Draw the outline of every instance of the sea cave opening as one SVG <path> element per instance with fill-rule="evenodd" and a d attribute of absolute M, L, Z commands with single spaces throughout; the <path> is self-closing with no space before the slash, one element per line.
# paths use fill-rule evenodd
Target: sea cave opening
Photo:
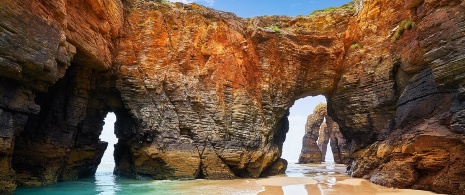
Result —
<path fill-rule="evenodd" d="M 115 145 L 118 141 L 118 139 L 115 134 L 114 128 L 116 120 L 116 116 L 114 112 L 109 112 L 104 119 L 104 125 L 101 133 L 99 137 L 100 141 L 107 142 L 108 145 L 102 157 L 95 174 L 96 187 L 96 191 L 104 191 L 111 194 L 116 192 L 116 177 L 113 172 L 115 167 L 114 153 Z M 98 189 L 103 188 L 105 189 Z"/>
<path fill-rule="evenodd" d="M 105 125 L 104 123 L 103 129 L 99 138 L 100 140 L 108 143 L 107 149 L 106 149 L 99 165 L 97 169 L 96 176 L 100 174 L 105 174 L 109 173 L 113 174 L 113 171 L 115 166 L 114 155 L 113 157 L 114 150 L 114 146 L 118 141 L 118 140 L 114 132 L 114 125 L 116 121 L 116 116 L 113 112 L 109 112 L 106 116 L 104 120 Z"/>

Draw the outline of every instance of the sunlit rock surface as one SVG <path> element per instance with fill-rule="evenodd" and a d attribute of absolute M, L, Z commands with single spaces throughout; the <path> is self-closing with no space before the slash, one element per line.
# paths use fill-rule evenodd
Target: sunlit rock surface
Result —
<path fill-rule="evenodd" d="M 0 8 L 0 193 L 11 193 L 17 185 L 42 185 L 79 178 L 93 174 L 107 145 L 98 139 L 106 112 L 113 111 L 116 115 L 115 133 L 119 139 L 115 152 L 116 173 L 137 178 L 172 179 L 258 177 L 272 166 L 282 167 L 281 149 L 288 128 L 287 111 L 296 99 L 311 95 L 325 95 L 328 100 L 328 114 L 338 125 L 351 150 L 350 172 L 352 176 L 365 178 L 382 185 L 430 190 L 443 193 L 460 194 L 465 190 L 464 143 L 465 124 L 464 120 L 465 26 L 465 3 L 460 0 L 437 1 L 433 0 L 376 0 L 364 1 L 361 10 L 348 6 L 298 18 L 270 16 L 245 19 L 194 4 L 167 3 L 138 0 L 112 1 L 90 0 L 3 0 Z"/>

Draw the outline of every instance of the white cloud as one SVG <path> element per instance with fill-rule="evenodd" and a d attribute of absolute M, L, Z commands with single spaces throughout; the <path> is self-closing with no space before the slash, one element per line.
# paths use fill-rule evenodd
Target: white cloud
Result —
<path fill-rule="evenodd" d="M 203 2 L 210 6 L 212 6 L 214 4 L 215 0 L 169 0 L 167 1 L 174 2 L 181 2 L 186 4 L 190 3 L 199 2 Z"/>

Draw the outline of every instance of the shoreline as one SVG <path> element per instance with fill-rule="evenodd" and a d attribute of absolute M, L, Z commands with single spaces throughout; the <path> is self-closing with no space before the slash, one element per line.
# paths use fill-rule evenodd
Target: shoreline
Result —
<path fill-rule="evenodd" d="M 164 194 L 176 195 L 189 194 L 222 195 L 222 194 L 261 195 L 284 195 L 319 194 L 332 195 L 345 194 L 368 195 L 378 194 L 381 195 L 405 195 L 409 194 L 422 195 L 431 195 L 436 193 L 425 191 L 406 189 L 399 189 L 389 188 L 374 184 L 364 179 L 350 177 L 345 172 L 345 165 L 331 164 L 326 163 L 318 164 L 297 164 L 289 163 L 288 169 L 285 174 L 265 178 L 251 179 L 217 180 L 191 180 L 185 181 L 167 180 L 145 181 L 135 180 L 115 177 L 108 167 L 97 173 L 95 177 L 85 179 L 72 182 L 64 182 L 48 186 L 28 188 L 18 188 L 15 194 L 20 195 L 25 194 L 30 195 L 49 194 L 47 195 L 78 194 L 99 194 L 112 195 L 123 194 L 127 195 Z"/>

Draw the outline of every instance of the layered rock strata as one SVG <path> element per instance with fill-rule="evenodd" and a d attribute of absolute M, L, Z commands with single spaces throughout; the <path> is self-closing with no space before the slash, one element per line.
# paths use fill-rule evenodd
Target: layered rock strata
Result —
<path fill-rule="evenodd" d="M 0 6 L 0 122 L 0 194 L 11 193 L 17 185 L 43 185 L 93 174 L 106 147 L 106 143 L 100 143 L 98 137 L 103 124 L 103 118 L 109 110 L 106 101 L 114 94 L 118 103 L 122 106 L 117 90 L 110 90 L 110 74 L 106 74 L 112 63 L 112 51 L 115 47 L 114 42 L 123 24 L 123 10 L 121 2 L 114 0 L 107 1 L 89 0 L 84 1 L 70 0 L 66 1 L 58 0 L 51 1 L 33 0 L 4 0 Z"/>
<path fill-rule="evenodd" d="M 303 164 L 314 163 L 318 163 L 325 162 L 328 143 L 330 143 L 330 150 L 332 151 L 333 157 L 335 163 L 343 164 L 347 164 L 349 161 L 349 147 L 346 140 L 343 137 L 340 131 L 338 124 L 334 122 L 332 118 L 327 115 L 327 105 L 323 103 L 319 103 L 314 110 L 312 114 L 308 116 L 307 121 L 305 128 L 305 133 L 302 142 L 302 148 L 301 153 L 299 157 L 298 163 Z"/>
<path fill-rule="evenodd" d="M 465 3 L 461 1 L 406 1 L 365 1 L 363 8 L 352 22 L 347 32 L 348 44 L 359 44 L 345 53 L 343 73 L 333 94 L 329 99 L 329 113 L 341 127 L 341 131 L 345 138 L 349 140 L 353 153 L 349 169 L 351 176 L 368 178 L 373 182 L 387 186 L 420 189 L 450 194 L 462 194 L 465 187 L 463 161 L 465 157 L 462 149 L 464 145 L 463 132 L 459 129 L 464 119 L 459 117 L 464 109 L 462 88 L 465 59 L 465 52 L 463 48 L 464 36 Z"/>
<path fill-rule="evenodd" d="M 313 113 L 307 117 L 307 121 L 305 127 L 305 133 L 302 139 L 302 148 L 301 153 L 299 156 L 298 163 L 302 164 L 315 163 L 319 163 L 324 162 L 324 155 L 321 151 L 318 144 L 318 139 L 320 135 L 320 128 L 324 132 L 325 127 L 322 127 L 322 123 L 323 123 L 326 112 L 326 105 L 320 102 L 313 111 Z"/>
<path fill-rule="evenodd" d="M 0 169 L 0 193 L 11 193 L 17 185 L 42 185 L 84 177 L 94 173 L 106 145 L 98 140 L 106 113 L 112 111 L 117 115 L 115 133 L 119 140 L 115 150 L 116 173 L 137 178 L 169 179 L 173 178 L 224 178 L 265 176 L 266 170 L 279 170 L 286 164 L 280 159 L 282 145 L 288 128 L 287 111 L 296 99 L 311 95 L 325 95 L 328 100 L 328 113 L 340 127 L 340 131 L 349 144 L 353 157 L 349 169 L 352 176 L 367 178 L 382 185 L 430 190 L 443 193 L 459 194 L 465 190 L 464 152 L 464 66 L 465 3 L 459 0 L 398 0 L 394 1 L 382 0 L 358 1 L 363 7 L 358 10 L 352 6 L 316 13 L 307 17 L 261 17 L 246 19 L 193 4 L 167 3 L 163 1 L 125 0 L 102 1 L 98 0 L 4 0 L 0 6 Z"/>

